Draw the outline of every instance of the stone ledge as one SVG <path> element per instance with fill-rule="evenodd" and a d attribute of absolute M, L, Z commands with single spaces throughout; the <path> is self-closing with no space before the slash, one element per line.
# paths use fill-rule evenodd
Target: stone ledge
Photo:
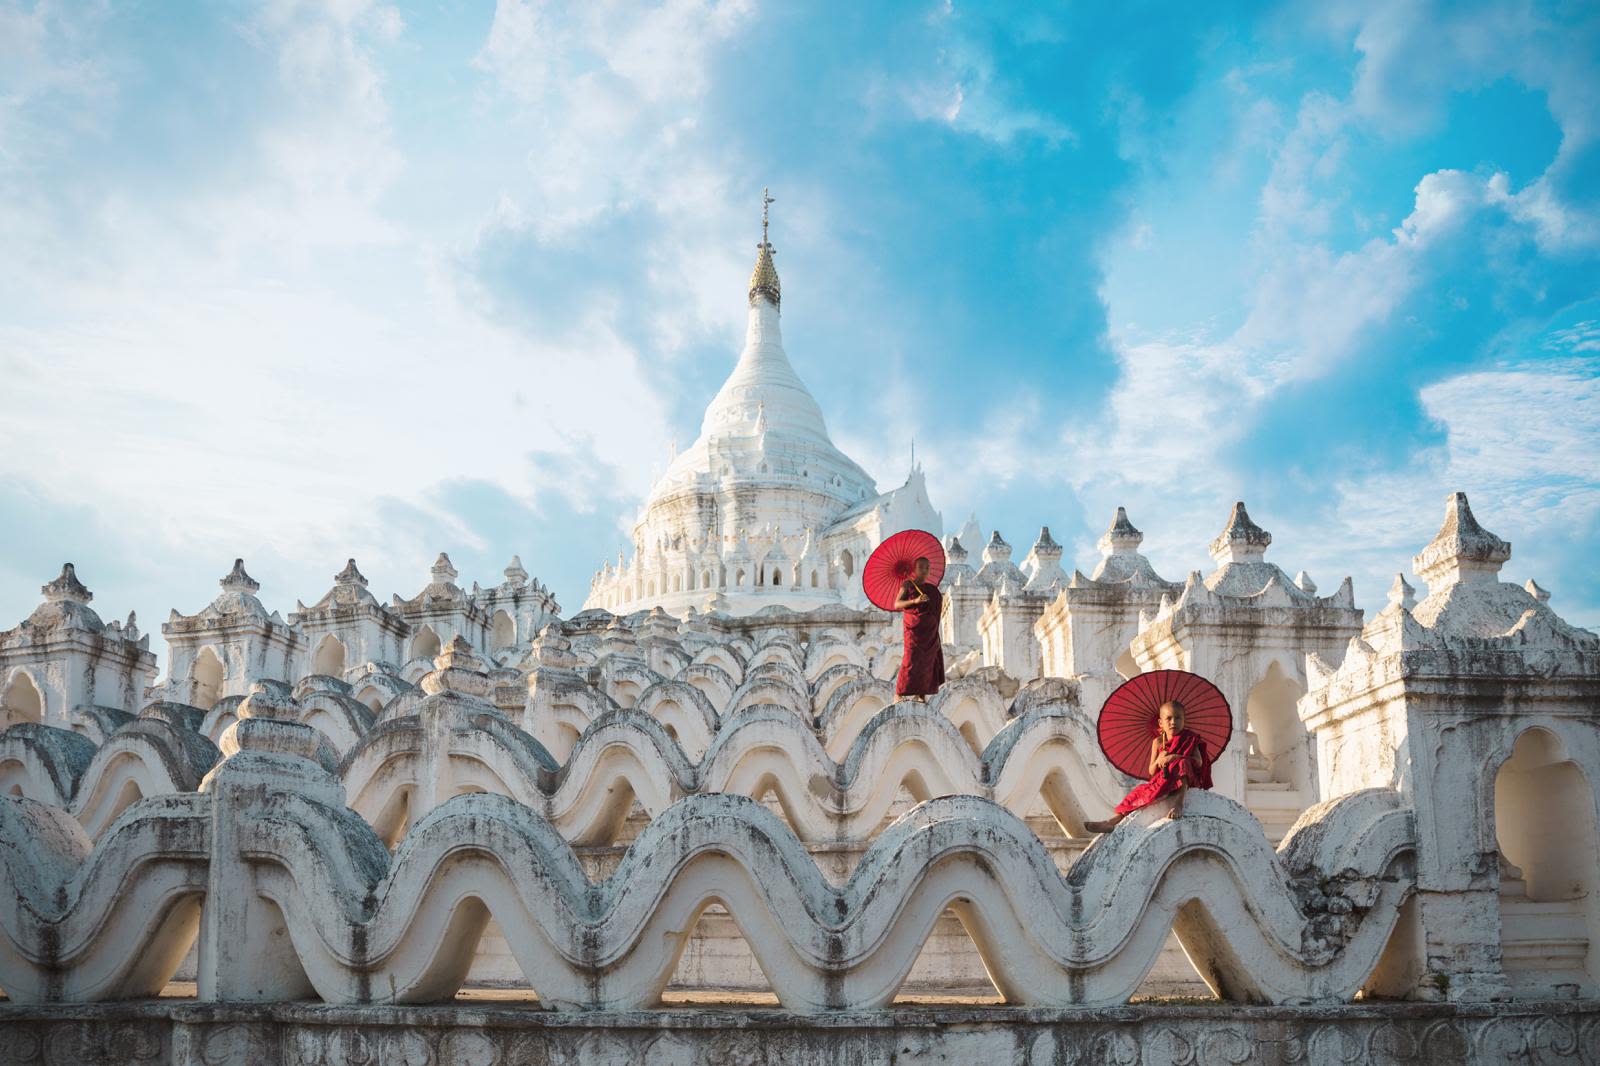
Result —
<path fill-rule="evenodd" d="M 306 1002 L 258 1005 L 142 1001 L 116 1004 L 0 1006 L 0 1066 L 167 1064 L 182 1066 L 389 1066 L 604 1066 L 615 1063 L 819 1066 L 838 1064 L 1033 1066 L 1186 1066 L 1211 1063 L 1306 1064 L 1600 1064 L 1600 1001 L 1500 1004 L 1393 1003 L 1301 1008 L 1154 1004 L 1080 1010 L 932 1006 L 804 1016 L 780 1010 L 711 1008 L 559 1013 L 524 1007 L 460 1005 L 348 1007 Z"/>

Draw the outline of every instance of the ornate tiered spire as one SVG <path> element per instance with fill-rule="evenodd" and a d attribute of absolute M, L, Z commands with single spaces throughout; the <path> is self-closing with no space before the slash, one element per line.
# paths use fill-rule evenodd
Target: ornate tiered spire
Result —
<path fill-rule="evenodd" d="M 337 586 L 366 588 L 369 582 L 359 570 L 354 559 L 350 557 L 345 567 L 333 578 Z"/>
<path fill-rule="evenodd" d="M 768 189 L 763 189 L 763 231 L 762 240 L 758 246 L 758 259 L 751 277 L 749 292 L 749 300 L 753 306 L 758 297 L 763 297 L 777 307 L 781 300 L 781 286 L 773 260 L 774 250 L 768 239 L 769 205 L 776 200 L 769 195 Z"/>
<path fill-rule="evenodd" d="M 529 574 L 520 561 L 520 556 L 514 554 L 510 562 L 503 572 L 508 583 L 520 587 L 527 582 Z"/>
<path fill-rule="evenodd" d="M 458 575 L 458 570 L 453 566 L 446 552 L 441 552 L 430 570 L 434 583 L 443 584 L 452 583 Z"/>
<path fill-rule="evenodd" d="M 1444 523 L 1429 544 L 1413 559 L 1413 571 L 1433 588 L 1463 580 L 1495 580 L 1494 576 L 1511 556 L 1511 544 L 1483 528 L 1473 516 L 1465 493 L 1455 492 L 1448 499 Z"/>
<path fill-rule="evenodd" d="M 219 581 L 219 585 L 225 590 L 232 592 L 239 592 L 252 594 L 260 590 L 260 585 L 244 569 L 242 558 L 236 558 L 232 570 Z"/>
<path fill-rule="evenodd" d="M 1226 527 L 1211 543 L 1209 553 L 1219 565 L 1231 562 L 1259 562 L 1272 539 L 1270 534 L 1251 520 L 1242 501 L 1236 501 Z"/>
<path fill-rule="evenodd" d="M 1136 552 L 1143 540 L 1143 533 L 1133 525 L 1127 515 L 1125 507 L 1119 506 L 1110 525 L 1097 542 L 1097 546 L 1104 556 L 1119 552 Z"/>
<path fill-rule="evenodd" d="M 56 579 L 40 587 L 41 591 L 49 603 L 68 602 L 87 605 L 93 598 L 93 594 L 77 579 L 74 564 L 64 563 L 61 573 Z"/>

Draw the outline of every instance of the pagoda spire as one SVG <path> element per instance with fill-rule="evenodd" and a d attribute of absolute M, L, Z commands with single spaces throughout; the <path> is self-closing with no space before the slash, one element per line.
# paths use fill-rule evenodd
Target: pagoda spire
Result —
<path fill-rule="evenodd" d="M 773 260 L 774 250 L 768 238 L 770 204 L 776 201 L 769 194 L 769 189 L 763 188 L 762 240 L 758 245 L 758 258 L 751 277 L 748 294 L 750 303 L 753 307 L 759 297 L 768 300 L 775 308 L 780 305 L 781 289 L 778 275 Z"/>

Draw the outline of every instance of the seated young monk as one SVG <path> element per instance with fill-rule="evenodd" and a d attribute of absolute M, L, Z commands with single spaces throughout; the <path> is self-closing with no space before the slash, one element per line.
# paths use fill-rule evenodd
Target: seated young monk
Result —
<path fill-rule="evenodd" d="M 1174 819 L 1181 817 L 1185 795 L 1189 787 L 1211 789 L 1210 758 L 1200 735 L 1184 728 L 1184 708 L 1180 702 L 1173 700 L 1162 704 L 1158 711 L 1159 734 L 1152 738 L 1149 767 L 1150 780 L 1133 788 L 1116 807 L 1114 816 L 1106 820 L 1085 822 L 1086 829 L 1093 833 L 1107 833 L 1129 814 L 1169 795 L 1176 796 L 1167 818 Z"/>
<path fill-rule="evenodd" d="M 903 612 L 904 646 L 895 695 L 923 702 L 943 685 L 945 676 L 940 626 L 942 595 L 937 586 L 929 582 L 930 562 L 925 556 L 914 560 L 914 575 L 902 583 L 893 608 Z"/>

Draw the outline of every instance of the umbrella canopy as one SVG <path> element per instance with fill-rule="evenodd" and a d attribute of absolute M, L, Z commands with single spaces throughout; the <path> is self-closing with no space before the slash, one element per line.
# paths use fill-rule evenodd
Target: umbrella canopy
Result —
<path fill-rule="evenodd" d="M 1132 777 L 1148 777 L 1151 740 L 1159 734 L 1158 713 L 1162 704 L 1173 699 L 1184 705 L 1186 728 L 1198 734 L 1204 742 L 1208 759 L 1215 762 L 1227 745 L 1232 733 L 1232 716 L 1227 700 L 1216 686 L 1198 674 L 1177 670 L 1157 670 L 1135 676 L 1118 687 L 1106 701 L 1100 713 L 1097 730 L 1100 747 L 1112 765 Z"/>
<path fill-rule="evenodd" d="M 872 554 L 862 569 L 863 589 L 871 602 L 885 610 L 893 610 L 902 582 L 912 577 L 916 558 L 925 557 L 929 560 L 928 582 L 937 586 L 943 575 L 946 563 L 945 553 L 937 537 L 923 530 L 913 529 L 897 533 L 884 540 Z"/>

